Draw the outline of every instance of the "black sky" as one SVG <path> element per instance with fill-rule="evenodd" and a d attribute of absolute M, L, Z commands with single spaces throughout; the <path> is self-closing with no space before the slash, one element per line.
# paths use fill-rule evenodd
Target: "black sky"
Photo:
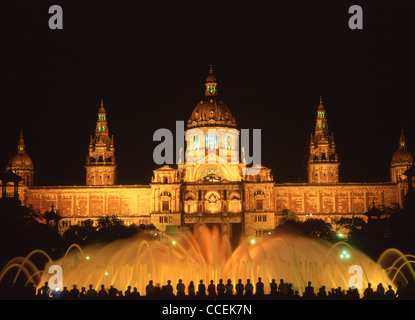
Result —
<path fill-rule="evenodd" d="M 411 1 L 401 1 L 392 3 L 336 1 L 329 3 L 315 1 L 263 4 L 234 2 L 225 6 L 209 2 L 190 6 L 174 2 L 140 5 L 138 1 L 109 3 L 72 1 L 21 1 L 3 8 L 2 48 L 1 149 L 0 164 L 3 168 L 15 152 L 20 130 L 23 130 L 26 149 L 35 164 L 35 185 L 85 185 L 85 161 L 88 149 L 89 137 L 94 131 L 100 100 L 104 100 L 110 131 L 115 137 L 120 184 L 148 184 L 156 167 L 151 156 L 157 143 L 153 141 L 153 133 L 160 128 L 174 129 L 176 120 L 187 120 L 203 93 L 204 81 L 211 63 L 219 85 L 221 98 L 228 105 L 237 121 L 239 129 L 262 129 L 262 164 L 271 167 L 276 182 L 298 182 L 304 179 L 303 162 L 305 147 L 314 128 L 317 107 L 322 94 L 330 127 L 334 134 L 340 161 L 340 181 L 388 181 L 390 160 L 398 145 L 400 130 L 403 125 L 410 149 L 415 150 L 414 107 L 414 32 Z M 54 4 L 62 5 L 64 15 L 64 29 L 52 31 L 48 27 L 48 7 Z M 353 4 L 361 4 L 364 15 L 364 30 L 348 29 L 348 8 Z"/>

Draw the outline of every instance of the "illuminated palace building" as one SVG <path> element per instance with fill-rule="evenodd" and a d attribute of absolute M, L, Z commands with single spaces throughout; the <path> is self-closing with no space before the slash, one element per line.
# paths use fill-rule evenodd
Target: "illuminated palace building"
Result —
<path fill-rule="evenodd" d="M 321 100 L 317 110 L 315 130 L 311 135 L 308 168 L 308 183 L 279 183 L 273 179 L 270 169 L 261 166 L 257 175 L 246 175 L 246 164 L 243 160 L 239 161 L 212 162 L 207 160 L 209 152 L 213 151 L 217 158 L 220 151 L 229 159 L 239 153 L 237 140 L 240 136 L 236 121 L 226 104 L 218 98 L 217 82 L 211 70 L 206 79 L 206 89 L 203 98 L 194 109 L 187 123 L 186 155 L 189 152 L 200 160 L 193 162 L 185 161 L 174 167 L 165 165 L 154 171 L 151 183 L 144 185 L 116 185 L 117 161 L 114 140 L 109 130 L 107 115 L 102 102 L 99 110 L 94 134 L 90 139 L 86 165 L 86 185 L 76 186 L 34 186 L 34 165 L 26 152 L 22 135 L 18 143 L 17 154 L 12 157 L 6 169 L 18 174 L 23 179 L 19 182 L 18 195 L 23 204 L 43 212 L 53 210 L 58 212 L 62 218 L 59 223 L 62 231 L 72 225 L 82 224 L 87 219 L 95 220 L 106 215 L 116 215 L 128 224 L 154 224 L 161 232 L 180 228 L 192 230 L 196 235 L 201 225 L 218 226 L 223 234 L 253 236 L 261 236 L 274 229 L 287 214 L 295 213 L 300 220 L 310 217 L 323 219 L 328 222 L 342 216 L 362 216 L 374 206 L 380 210 L 403 205 L 404 197 L 409 187 L 403 172 L 413 165 L 413 157 L 407 149 L 405 137 L 401 135 L 398 149 L 393 156 L 390 168 L 391 178 L 389 182 L 367 183 L 339 183 L 339 162 L 333 134 L 329 130 L 325 109 Z M 213 128 L 219 133 L 221 128 L 227 133 L 223 136 L 211 135 Z M 10 183 L 3 195 L 10 195 L 14 183 Z"/>

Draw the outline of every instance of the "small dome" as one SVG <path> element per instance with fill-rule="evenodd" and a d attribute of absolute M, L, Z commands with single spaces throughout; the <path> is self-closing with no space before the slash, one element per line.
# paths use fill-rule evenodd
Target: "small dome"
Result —
<path fill-rule="evenodd" d="M 403 132 L 403 127 L 401 130 L 401 135 L 399 141 L 399 148 L 394 154 L 392 158 L 391 165 L 399 165 L 412 166 L 414 162 L 414 158 L 411 152 L 407 150 L 406 143 L 406 139 Z"/>
<path fill-rule="evenodd" d="M 32 161 L 29 156 L 25 153 L 18 153 L 11 158 L 9 162 L 8 167 L 12 167 L 14 169 L 12 170 L 19 169 L 28 169 L 33 170 L 34 167 Z"/>
<path fill-rule="evenodd" d="M 407 165 L 408 164 L 412 165 L 414 163 L 414 159 L 413 156 L 410 151 L 407 150 L 403 148 L 399 148 L 394 154 L 392 158 L 391 164 L 394 165 L 403 164 Z"/>
<path fill-rule="evenodd" d="M 200 101 L 193 111 L 187 123 L 187 127 L 189 128 L 212 126 L 218 126 L 236 128 L 236 120 L 235 120 L 226 104 L 222 101 L 218 101 L 214 98 L 213 98 Z"/>
<path fill-rule="evenodd" d="M 13 156 L 10 160 L 8 164 L 8 168 L 10 168 L 15 171 L 16 170 L 34 170 L 34 167 L 31 158 L 26 154 L 25 149 L 25 145 L 23 140 L 22 133 L 21 133 L 19 142 L 18 143 L 17 154 Z"/>

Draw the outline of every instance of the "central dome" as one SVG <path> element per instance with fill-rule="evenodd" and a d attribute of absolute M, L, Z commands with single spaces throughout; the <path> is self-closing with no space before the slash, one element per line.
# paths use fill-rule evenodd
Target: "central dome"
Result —
<path fill-rule="evenodd" d="M 187 126 L 189 128 L 213 126 L 227 127 L 236 128 L 236 120 L 235 120 L 226 104 L 222 102 L 212 98 L 200 101 L 193 111 L 188 121 Z"/>
<path fill-rule="evenodd" d="M 217 83 L 212 71 L 212 67 L 211 65 L 209 75 L 207 76 L 205 85 L 206 87 L 205 94 L 205 98 L 199 102 L 193 111 L 187 123 L 187 127 L 189 128 L 212 126 L 236 128 L 236 121 L 232 115 L 227 105 L 222 101 L 217 99 Z"/>

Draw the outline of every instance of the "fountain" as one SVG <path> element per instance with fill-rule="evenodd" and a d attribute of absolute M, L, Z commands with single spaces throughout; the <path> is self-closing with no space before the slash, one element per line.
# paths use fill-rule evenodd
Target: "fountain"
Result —
<path fill-rule="evenodd" d="M 63 257 L 53 262 L 44 252 L 36 251 L 45 255 L 48 260 L 43 270 L 37 270 L 28 258 L 36 252 L 32 252 L 25 258 L 15 258 L 4 267 L 0 274 L 0 280 L 10 271 L 16 269 L 15 282 L 21 272 L 39 288 L 52 276 L 46 272 L 52 264 L 61 266 L 63 274 L 63 285 L 70 289 L 73 284 L 87 288 L 91 283 L 96 290 L 102 285 L 107 288 L 111 285 L 120 290 L 125 290 L 127 286 L 136 287 L 141 294 L 145 295 L 145 288 L 149 280 L 162 285 L 171 280 L 174 285 L 181 278 L 186 285 L 191 281 L 209 283 L 211 279 L 217 284 L 221 278 L 225 281 L 230 278 L 234 285 L 241 278 L 244 284 L 249 278 L 254 284 L 260 276 L 265 286 L 265 293 L 269 293 L 269 284 L 274 278 L 278 283 L 280 279 L 293 284 L 293 288 L 302 294 L 309 280 L 316 289 L 324 284 L 328 288 L 349 288 L 349 266 L 360 265 L 363 271 L 363 289 L 370 282 L 374 286 L 381 282 L 385 286 L 391 285 L 396 290 L 395 281 L 409 282 L 409 278 L 415 279 L 415 273 L 412 266 L 415 262 L 415 256 L 405 255 L 396 249 L 389 249 L 375 262 L 366 255 L 343 242 L 333 243 L 291 235 L 269 236 L 257 241 L 243 238 L 233 251 L 229 239 L 225 236 L 221 236 L 219 230 L 202 227 L 199 238 L 189 235 L 161 240 L 148 240 L 138 236 L 113 242 L 101 248 L 92 246 L 82 247 L 73 244 Z M 54 284 L 49 282 L 50 287 L 54 289 Z"/>

